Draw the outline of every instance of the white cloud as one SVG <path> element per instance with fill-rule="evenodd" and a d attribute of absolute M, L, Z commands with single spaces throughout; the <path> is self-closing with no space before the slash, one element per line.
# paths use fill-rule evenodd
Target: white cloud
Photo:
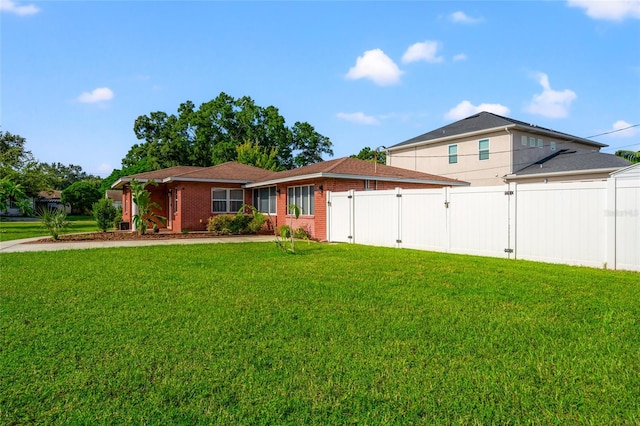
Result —
<path fill-rule="evenodd" d="M 453 60 L 457 62 L 458 61 L 463 61 L 467 59 L 467 55 L 463 53 L 459 53 L 461 54 L 456 54 L 453 58 Z"/>
<path fill-rule="evenodd" d="M 440 43 L 436 41 L 431 41 L 427 40 L 427 41 L 416 43 L 410 46 L 404 54 L 402 58 L 402 63 L 409 63 L 419 61 L 434 63 L 442 62 L 443 58 L 441 56 L 437 56 L 437 52 L 440 46 Z"/>
<path fill-rule="evenodd" d="M 445 119 L 459 120 L 480 112 L 485 111 L 500 115 L 508 115 L 510 111 L 509 108 L 500 104 L 493 104 L 485 103 L 475 106 L 469 100 L 464 100 L 457 105 L 445 114 Z"/>
<path fill-rule="evenodd" d="M 37 13 L 41 10 L 34 5 L 30 4 L 31 5 L 19 5 L 11 0 L 0 0 L 0 11 L 16 14 L 22 16 L 32 15 Z"/>
<path fill-rule="evenodd" d="M 550 118 L 562 118 L 568 116 L 569 108 L 571 104 L 577 97 L 576 93 L 571 90 L 567 89 L 560 91 L 553 90 L 550 86 L 548 76 L 542 72 L 535 75 L 538 79 L 539 83 L 543 88 L 543 91 L 539 94 L 534 95 L 532 100 L 526 108 L 527 112 Z"/>
<path fill-rule="evenodd" d="M 468 16 L 468 15 L 461 11 L 457 11 L 449 15 L 449 19 L 453 22 L 455 23 L 470 24 L 477 23 L 482 21 L 482 18 L 476 18 Z"/>
<path fill-rule="evenodd" d="M 379 121 L 375 117 L 367 115 L 361 112 L 349 113 L 343 113 L 341 112 L 335 115 L 342 120 L 360 124 L 373 125 L 378 125 Z"/>
<path fill-rule="evenodd" d="M 625 1 L 611 0 L 602 0 L 598 1 L 590 0 L 568 0 L 568 7 L 577 7 L 585 9 L 587 15 L 594 19 L 598 19 L 614 21 L 621 21 L 627 18 L 636 19 L 640 19 L 640 0 L 629 0 Z"/>
<path fill-rule="evenodd" d="M 109 173 L 113 171 L 113 167 L 110 164 L 106 163 L 102 163 L 97 167 L 98 172 L 105 173 Z"/>
<path fill-rule="evenodd" d="M 373 49 L 366 52 L 357 58 L 356 63 L 348 72 L 345 77 L 349 79 L 354 79 L 368 78 L 380 86 L 391 85 L 398 83 L 403 72 L 381 49 Z"/>
<path fill-rule="evenodd" d="M 95 103 L 99 102 L 106 101 L 113 99 L 114 95 L 113 91 L 106 87 L 101 88 L 97 88 L 90 92 L 85 92 L 80 95 L 76 100 L 82 103 Z"/>
<path fill-rule="evenodd" d="M 633 125 L 623 120 L 618 120 L 612 125 L 612 129 L 611 131 L 616 133 L 612 133 L 609 135 L 613 137 L 624 138 L 629 138 L 637 136 L 637 127 L 632 127 Z"/>

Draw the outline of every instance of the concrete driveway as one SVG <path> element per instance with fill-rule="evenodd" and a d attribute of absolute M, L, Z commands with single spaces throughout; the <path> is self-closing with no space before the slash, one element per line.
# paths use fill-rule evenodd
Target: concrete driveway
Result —
<path fill-rule="evenodd" d="M 100 248 L 123 247 L 134 247 L 160 245 L 212 244 L 219 243 L 269 242 L 274 242 L 274 236 L 270 235 L 244 235 L 242 236 L 231 236 L 204 238 L 166 239 L 167 240 L 158 239 L 154 240 L 108 241 L 72 242 L 43 243 L 35 244 L 26 244 L 26 243 L 39 240 L 47 237 L 39 237 L 20 240 L 13 240 L 4 242 L 0 242 L 0 253 L 19 252 L 50 251 Z"/>

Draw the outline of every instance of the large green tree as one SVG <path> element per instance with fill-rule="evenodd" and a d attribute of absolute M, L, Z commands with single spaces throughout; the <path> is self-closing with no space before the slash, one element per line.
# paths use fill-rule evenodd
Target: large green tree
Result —
<path fill-rule="evenodd" d="M 149 157 L 145 157 L 137 163 L 121 169 L 114 169 L 110 175 L 106 178 L 102 179 L 100 189 L 101 193 L 104 194 L 106 190 L 109 190 L 113 184 L 123 177 L 155 170 L 157 169 L 152 166 Z"/>
<path fill-rule="evenodd" d="M 333 155 L 332 144 L 328 138 L 318 133 L 310 124 L 297 122 L 291 129 L 287 127 L 277 108 L 273 106 L 263 107 L 256 105 L 252 98 L 246 96 L 236 99 L 224 93 L 220 93 L 215 99 L 202 104 L 197 108 L 192 101 L 186 101 L 179 106 L 177 115 L 159 111 L 138 117 L 134 124 L 134 132 L 137 138 L 143 142 L 133 146 L 122 161 L 124 167 L 131 166 L 146 158 L 153 169 L 157 169 L 179 165 L 208 166 L 238 159 L 238 147 L 248 141 L 260 148 L 263 152 L 270 153 L 275 149 L 276 157 L 276 169 L 288 169 L 314 163 L 322 160 L 322 154 Z"/>
<path fill-rule="evenodd" d="M 74 183 L 85 180 L 96 180 L 100 178 L 84 173 L 81 167 L 73 164 L 65 165 L 61 163 L 45 163 L 37 161 L 30 151 L 26 149 L 26 139 L 18 135 L 14 135 L 9 132 L 0 132 L 0 179 L 7 178 L 20 185 L 25 194 L 30 197 L 36 197 L 39 192 L 47 190 L 64 190 Z"/>
<path fill-rule="evenodd" d="M 100 182 L 96 180 L 88 180 L 84 181 L 76 182 L 61 192 L 61 201 L 66 205 L 70 205 L 73 211 L 83 214 L 89 213 L 91 211 L 93 204 L 97 202 L 104 195 L 99 191 Z"/>
<path fill-rule="evenodd" d="M 35 161 L 34 160 L 32 153 L 25 148 L 26 143 L 26 139 L 18 135 L 14 135 L 7 131 L 3 132 L 0 132 L 0 173 L 6 174 L 9 169 L 18 170 L 25 166 L 29 162 Z"/>
<path fill-rule="evenodd" d="M 236 147 L 237 153 L 237 161 L 242 164 L 246 164 L 268 170 L 278 170 L 277 157 L 277 151 L 275 147 L 268 150 L 259 146 L 259 145 L 251 143 L 251 141 L 246 141 L 245 143 L 241 144 Z"/>
<path fill-rule="evenodd" d="M 369 147 L 365 147 L 356 155 L 352 155 L 349 157 L 369 161 L 375 161 L 379 164 L 386 164 L 386 152 L 382 151 L 375 150 Z"/>

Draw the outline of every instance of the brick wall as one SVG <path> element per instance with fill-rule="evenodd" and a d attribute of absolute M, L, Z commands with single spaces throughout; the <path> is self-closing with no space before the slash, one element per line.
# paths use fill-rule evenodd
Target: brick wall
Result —
<path fill-rule="evenodd" d="M 212 212 L 212 188 L 237 189 L 242 189 L 241 184 L 231 183 L 218 183 L 183 182 L 174 187 L 172 191 L 177 191 L 178 197 L 178 208 L 176 212 L 173 212 L 173 221 L 172 232 L 182 232 L 183 230 L 194 231 L 201 231 L 206 230 L 209 218 L 217 215 Z M 244 189 L 244 204 L 252 204 L 252 190 Z M 231 214 L 236 214 L 234 210 Z"/>

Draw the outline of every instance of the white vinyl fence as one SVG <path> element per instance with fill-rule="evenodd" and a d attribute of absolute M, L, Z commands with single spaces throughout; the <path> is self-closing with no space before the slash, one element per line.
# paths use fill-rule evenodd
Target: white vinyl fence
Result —
<path fill-rule="evenodd" d="M 486 187 L 461 187 L 436 189 L 330 192 L 327 197 L 327 240 L 334 242 L 342 242 L 488 256 L 640 271 L 640 179 L 612 179 L 596 182 L 509 185 Z"/>

